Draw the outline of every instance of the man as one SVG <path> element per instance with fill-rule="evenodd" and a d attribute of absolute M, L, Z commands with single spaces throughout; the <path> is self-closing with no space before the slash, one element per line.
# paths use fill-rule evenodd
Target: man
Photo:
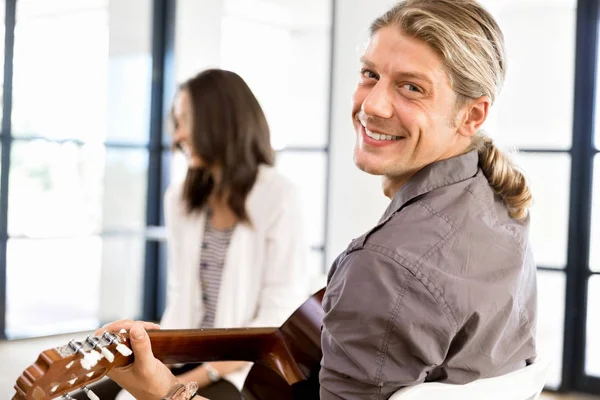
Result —
<path fill-rule="evenodd" d="M 491 15 L 473 0 L 408 0 L 395 6 L 372 24 L 370 44 L 361 59 L 362 67 L 351 111 L 356 133 L 355 164 L 365 172 L 383 176 L 383 192 L 392 200 L 377 226 L 353 241 L 332 267 L 323 304 L 325 311 L 322 336 L 321 400 L 386 399 L 402 387 L 428 381 L 466 383 L 479 378 L 498 376 L 523 367 L 535 357 L 536 274 L 528 238 L 530 192 L 523 176 L 480 130 L 503 83 L 506 65 L 502 33 Z M 123 322 L 110 325 L 109 329 L 131 328 L 132 336 L 140 335 L 142 342 L 132 341 L 137 361 L 128 370 L 114 373 L 113 380 L 149 399 L 168 392 L 176 380 L 152 355 L 142 324 Z"/>

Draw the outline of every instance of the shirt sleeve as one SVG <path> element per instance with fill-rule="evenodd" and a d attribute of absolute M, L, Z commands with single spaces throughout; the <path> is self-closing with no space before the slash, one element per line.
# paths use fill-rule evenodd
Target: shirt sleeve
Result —
<path fill-rule="evenodd" d="M 453 326 L 439 292 L 418 270 L 405 268 L 389 250 L 372 246 L 351 252 L 340 259 L 327 287 L 324 302 L 325 315 L 323 320 L 322 343 L 323 356 L 320 376 L 322 400 L 387 399 L 400 388 L 424 382 L 429 371 L 445 359 L 453 334 Z"/>

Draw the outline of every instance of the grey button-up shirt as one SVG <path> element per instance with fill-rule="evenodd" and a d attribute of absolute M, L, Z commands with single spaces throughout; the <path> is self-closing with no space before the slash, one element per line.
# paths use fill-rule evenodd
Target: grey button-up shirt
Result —
<path fill-rule="evenodd" d="M 397 193 L 377 226 L 352 242 L 332 265 L 323 303 L 325 313 L 322 332 L 323 359 L 320 375 L 322 400 L 387 399 L 400 388 L 429 381 L 463 384 L 476 379 L 505 374 L 524 366 L 535 357 L 536 290 L 536 271 L 528 237 L 529 221 L 519 222 L 510 218 L 506 206 L 493 192 L 478 165 L 478 154 L 473 152 L 429 165 L 412 177 Z"/>

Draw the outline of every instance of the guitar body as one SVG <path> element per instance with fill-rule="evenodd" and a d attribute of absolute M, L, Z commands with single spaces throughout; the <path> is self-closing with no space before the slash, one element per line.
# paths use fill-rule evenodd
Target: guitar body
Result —
<path fill-rule="evenodd" d="M 321 349 L 321 329 L 323 314 L 322 301 L 324 290 L 321 290 L 313 296 L 298 309 L 291 316 L 276 333 L 282 339 L 273 342 L 274 348 L 272 353 L 275 363 L 256 362 L 251 369 L 244 385 L 242 393 L 244 400 L 269 400 L 273 399 L 290 400 L 308 400 L 319 399 L 319 373 L 322 354 Z M 286 374 L 282 368 L 279 372 L 273 368 L 273 364 L 285 365 L 287 360 L 291 360 L 289 367 L 298 374 L 296 381 L 292 383 L 289 379 L 283 378 Z M 281 344 L 286 348 L 278 348 Z"/>
<path fill-rule="evenodd" d="M 244 400 L 271 400 L 275 399 L 288 400 L 319 400 L 319 379 L 318 377 L 320 366 L 317 366 L 307 379 L 290 385 L 278 376 L 275 372 L 268 368 L 257 365 L 252 367 L 244 385 L 242 396 Z"/>

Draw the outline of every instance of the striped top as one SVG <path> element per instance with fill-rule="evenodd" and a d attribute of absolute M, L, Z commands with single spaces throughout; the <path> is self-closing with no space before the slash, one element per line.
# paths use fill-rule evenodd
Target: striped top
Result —
<path fill-rule="evenodd" d="M 219 294 L 221 283 L 222 272 L 227 252 L 235 226 L 223 230 L 214 228 L 210 222 L 210 211 L 207 216 L 203 238 L 202 248 L 200 260 L 200 276 L 202 291 L 202 297 L 205 312 L 201 324 L 201 328 L 213 328 Z"/>

